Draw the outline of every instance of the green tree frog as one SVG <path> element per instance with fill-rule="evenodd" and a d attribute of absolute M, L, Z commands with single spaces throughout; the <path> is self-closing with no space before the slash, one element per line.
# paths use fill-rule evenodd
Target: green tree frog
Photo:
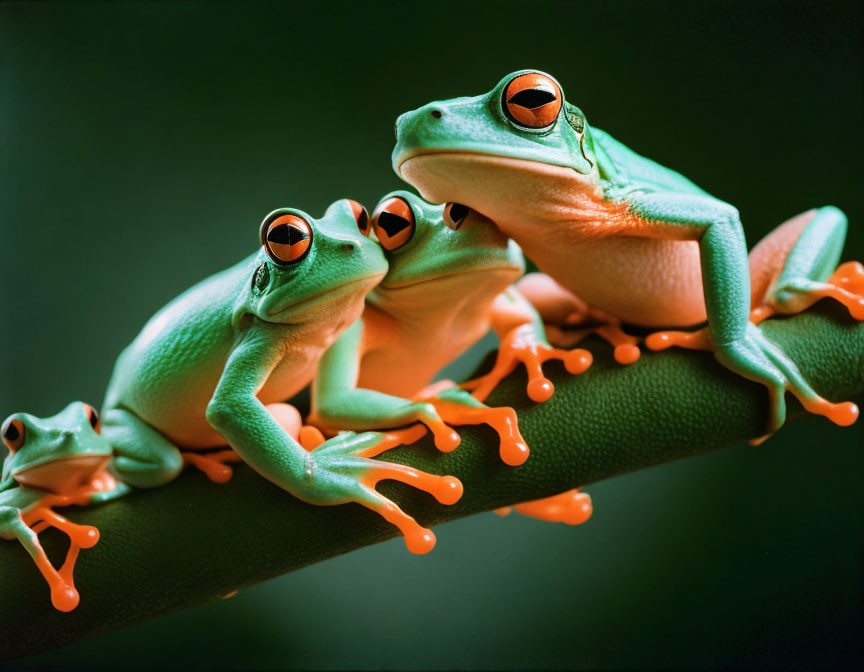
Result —
<path fill-rule="evenodd" d="M 565 100 L 560 84 L 548 74 L 526 69 L 506 76 L 487 94 L 431 103 L 400 116 L 396 123 L 397 140 L 392 157 L 394 170 L 431 202 L 464 204 L 492 219 L 505 234 L 517 241 L 530 259 L 578 301 L 624 322 L 649 327 L 689 327 L 707 321 L 711 333 L 662 332 L 649 339 L 648 346 L 658 350 L 673 344 L 712 348 L 718 361 L 736 373 L 767 386 L 771 403 L 768 432 L 776 430 L 785 420 L 785 390 L 793 393 L 810 412 L 823 414 L 839 425 L 850 425 L 859 415 L 853 403 L 830 403 L 816 394 L 787 355 L 766 338 L 755 323 L 767 314 L 799 312 L 824 296 L 840 301 L 855 319 L 864 319 L 864 267 L 856 263 L 845 264 L 835 271 L 845 238 L 846 218 L 837 208 L 828 206 L 806 212 L 783 224 L 754 249 L 749 259 L 739 215 L 734 207 L 717 199 L 680 174 L 639 155 L 599 129 L 591 127 L 580 109 Z M 613 343 L 633 350 L 633 345 L 612 329 Z"/>
<path fill-rule="evenodd" d="M 368 212 L 357 202 L 341 199 L 330 206 L 321 220 L 295 209 L 277 209 L 263 220 L 260 231 L 261 249 L 240 263 L 197 284 L 156 313 L 117 361 L 103 407 L 103 435 L 113 447 L 112 471 L 127 484 L 143 488 L 159 486 L 175 478 L 186 461 L 205 469 L 236 456 L 225 450 L 203 455 L 192 452 L 231 446 L 236 455 L 269 480 L 305 502 L 324 506 L 357 501 L 399 527 L 411 552 L 424 553 L 434 547 L 434 535 L 373 488 L 383 478 L 400 480 L 431 493 L 442 503 L 454 503 L 461 495 L 461 484 L 454 477 L 428 475 L 405 466 L 370 459 L 394 444 L 387 436 L 373 432 L 340 434 L 312 451 L 305 450 L 296 439 L 296 411 L 282 402 L 300 392 L 312 379 L 323 354 L 362 313 L 366 293 L 380 281 L 389 266 L 380 246 L 360 232 L 368 223 Z"/>
<path fill-rule="evenodd" d="M 52 602 L 59 611 L 70 611 L 79 604 L 79 596 L 73 582 L 73 570 L 80 549 L 93 547 L 99 539 L 99 531 L 95 527 L 75 524 L 54 512 L 51 507 L 87 504 L 119 496 L 128 491 L 128 487 L 115 481 L 105 469 L 113 453 L 112 447 L 100 434 L 99 416 L 94 408 L 82 402 L 73 402 L 57 415 L 43 419 L 24 413 L 17 413 L 8 417 L 0 428 L 0 435 L 9 452 L 4 460 L 0 485 L 0 538 L 19 541 L 31 556 L 50 588 Z M 38 533 L 50 526 L 55 527 L 69 536 L 70 543 L 65 562 L 59 570 L 52 565 L 38 539 Z"/>
<path fill-rule="evenodd" d="M 534 309 L 512 285 L 525 271 L 521 250 L 504 236 L 491 220 L 465 207 L 433 205 L 406 191 L 396 191 L 385 196 L 374 210 L 367 232 L 381 242 L 390 263 L 385 278 L 367 295 L 363 316 L 344 332 L 323 357 L 312 388 L 312 412 L 309 421 L 324 428 L 357 430 L 396 427 L 419 421 L 432 431 L 441 450 L 452 450 L 459 440 L 445 424 L 490 424 L 501 436 L 500 454 L 504 462 L 515 467 L 527 459 L 529 450 L 518 430 L 516 414 L 512 408 L 490 408 L 476 398 L 485 398 L 497 382 L 521 361 L 529 368 L 528 394 L 545 401 L 552 392 L 551 382 L 542 375 L 542 361 L 560 358 L 571 373 L 580 373 L 590 367 L 591 354 L 584 350 L 566 352 L 547 345 L 543 325 Z M 503 342 L 495 370 L 472 385 L 474 396 L 446 381 L 428 386 L 440 370 L 485 335 L 492 326 Z M 517 508 L 522 512 L 540 510 L 538 506 Z M 578 501 L 582 509 L 587 495 Z"/>

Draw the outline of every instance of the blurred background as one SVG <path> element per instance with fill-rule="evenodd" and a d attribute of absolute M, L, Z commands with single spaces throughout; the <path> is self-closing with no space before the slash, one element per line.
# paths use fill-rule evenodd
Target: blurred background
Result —
<path fill-rule="evenodd" d="M 529 67 L 553 73 L 590 122 L 740 208 L 750 245 L 780 222 L 808 208 L 831 203 L 848 212 L 851 230 L 843 259 L 864 258 L 862 215 L 862 11 L 851 3 L 493 2 L 377 3 L 157 2 L 1 3 L 0 15 L 0 228 L 2 232 L 0 364 L 0 416 L 19 410 L 50 416 L 72 399 L 100 402 L 115 358 L 153 312 L 188 286 L 253 251 L 261 218 L 276 206 L 298 206 L 317 216 L 336 198 L 351 197 L 373 207 L 380 195 L 402 185 L 389 166 L 395 116 L 432 100 L 488 92 L 509 71 Z M 862 425 L 843 430 L 817 418 L 784 429 L 758 450 L 742 445 L 593 485 L 595 516 L 579 529 L 487 514 L 441 526 L 435 553 L 410 557 L 399 540 L 375 546 L 258 585 L 232 598 L 174 614 L 18 663 L 22 668 L 66 664 L 95 670 L 130 666 L 306 669 L 823 668 L 844 666 L 862 658 Z"/>

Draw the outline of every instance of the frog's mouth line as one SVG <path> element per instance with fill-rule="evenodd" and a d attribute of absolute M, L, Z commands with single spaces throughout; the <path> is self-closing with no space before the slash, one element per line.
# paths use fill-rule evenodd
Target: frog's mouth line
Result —
<path fill-rule="evenodd" d="M 16 471 L 12 474 L 16 481 L 26 487 L 52 490 L 59 494 L 72 491 L 83 485 L 98 471 L 105 468 L 111 457 L 110 453 L 106 455 L 92 454 L 77 455 L 65 458 L 47 458 L 22 470 Z"/>
<path fill-rule="evenodd" d="M 382 272 L 344 283 L 333 288 L 328 289 L 311 296 L 281 307 L 273 311 L 268 311 L 268 317 L 276 317 L 305 304 L 312 305 L 316 302 L 324 299 L 337 297 L 348 292 L 347 290 L 359 284 L 373 284 L 373 281 L 378 280 L 384 277 L 385 273 Z"/>
<path fill-rule="evenodd" d="M 385 290 L 403 289 L 437 282 L 442 280 L 459 276 L 477 273 L 492 273 L 500 271 L 512 272 L 521 276 L 522 270 L 513 266 L 498 266 L 494 267 L 470 269 L 439 275 L 433 278 L 424 279 L 395 284 L 386 284 L 383 282 L 378 285 L 380 289 Z"/>
<path fill-rule="evenodd" d="M 426 156 L 445 156 L 474 157 L 479 161 L 489 159 L 504 163 L 510 163 L 517 169 L 527 170 L 531 172 L 544 172 L 550 169 L 564 169 L 572 171 L 576 175 L 587 178 L 587 174 L 580 172 L 571 166 L 564 164 L 527 158 L 512 156 L 498 152 L 490 151 L 486 152 L 481 149 L 469 150 L 436 149 L 428 148 L 416 148 L 407 153 L 401 154 L 396 163 L 396 171 L 400 178 L 406 179 L 402 173 L 403 166 L 411 160 Z M 537 169 L 532 169 L 536 165 Z"/>

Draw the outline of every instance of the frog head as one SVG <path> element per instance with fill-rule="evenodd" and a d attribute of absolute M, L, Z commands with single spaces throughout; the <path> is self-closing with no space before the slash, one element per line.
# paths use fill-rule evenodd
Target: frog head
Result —
<path fill-rule="evenodd" d="M 434 205 L 407 191 L 394 191 L 384 197 L 375 208 L 371 220 L 371 234 L 377 238 L 389 260 L 389 270 L 375 291 L 375 296 L 389 295 L 406 297 L 410 292 L 415 301 L 420 294 L 427 295 L 426 304 L 437 296 L 453 303 L 468 295 L 487 290 L 495 295 L 519 278 L 524 270 L 524 261 L 518 245 L 504 236 L 492 221 L 477 212 L 459 204 Z"/>
<path fill-rule="evenodd" d="M 582 111 L 565 100 L 560 84 L 550 75 L 535 70 L 521 70 L 506 76 L 489 93 L 431 103 L 400 116 L 396 123 L 397 142 L 392 157 L 394 171 L 417 188 L 423 197 L 434 202 L 457 202 L 483 213 L 499 224 L 536 217 L 555 220 L 566 218 L 575 194 L 598 193 L 599 182 L 590 129 Z"/>
<path fill-rule="evenodd" d="M 365 208 L 354 200 L 342 199 L 332 204 L 319 220 L 300 210 L 285 207 L 275 210 L 265 217 L 260 228 L 261 249 L 255 258 L 247 292 L 239 298 L 234 312 L 235 318 L 250 312 L 264 321 L 291 324 L 310 323 L 320 319 L 332 320 L 334 315 L 360 313 L 364 296 L 386 273 L 388 264 L 380 246 L 366 235 L 370 226 L 369 215 Z"/>
<path fill-rule="evenodd" d="M 9 451 L 3 463 L 2 482 L 5 486 L 13 480 L 22 486 L 49 491 L 58 494 L 66 494 L 76 490 L 89 482 L 95 474 L 105 468 L 113 452 L 110 443 L 100 435 L 99 417 L 94 407 L 79 401 L 69 404 L 63 411 L 51 417 L 42 419 L 25 413 L 16 413 L 7 418 L 0 429 L 0 435 Z"/>

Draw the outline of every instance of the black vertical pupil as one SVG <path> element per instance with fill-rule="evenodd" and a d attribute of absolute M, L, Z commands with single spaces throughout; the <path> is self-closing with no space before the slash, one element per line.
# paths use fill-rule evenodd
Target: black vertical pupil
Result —
<path fill-rule="evenodd" d="M 357 217 L 357 223 L 360 230 L 364 232 L 368 229 L 368 222 L 369 218 L 368 213 L 364 207 L 360 213 Z"/>
<path fill-rule="evenodd" d="M 13 442 L 18 440 L 20 437 L 20 433 L 18 429 L 14 423 L 10 421 L 6 426 L 3 431 L 3 437 L 9 441 Z"/>
<path fill-rule="evenodd" d="M 272 243 L 288 245 L 293 245 L 309 238 L 308 234 L 295 225 L 287 224 L 282 224 L 270 230 L 267 235 L 267 240 Z"/>
<path fill-rule="evenodd" d="M 98 424 L 99 419 L 96 410 L 91 408 L 89 411 L 89 421 L 91 426 L 95 429 Z"/>

